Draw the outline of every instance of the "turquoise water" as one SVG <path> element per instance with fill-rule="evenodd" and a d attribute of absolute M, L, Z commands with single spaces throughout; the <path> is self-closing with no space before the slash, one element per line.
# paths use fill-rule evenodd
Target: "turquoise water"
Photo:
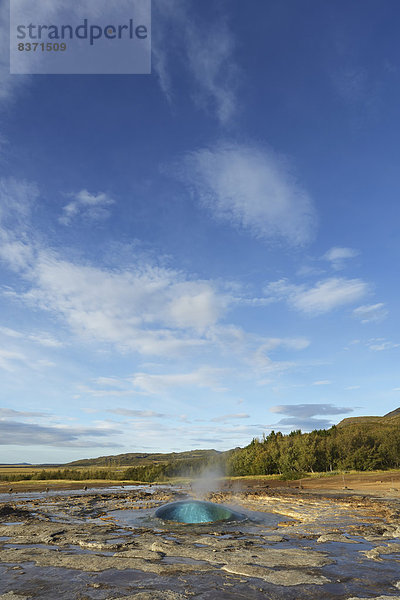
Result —
<path fill-rule="evenodd" d="M 239 521 L 245 519 L 245 516 L 226 507 L 208 502 L 202 501 L 189 500 L 171 503 L 161 507 L 156 512 L 156 517 L 166 520 L 171 521 L 190 524 L 205 523 L 224 521 Z"/>

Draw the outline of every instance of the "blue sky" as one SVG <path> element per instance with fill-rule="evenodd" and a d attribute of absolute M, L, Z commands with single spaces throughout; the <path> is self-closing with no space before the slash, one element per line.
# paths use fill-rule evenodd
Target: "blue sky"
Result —
<path fill-rule="evenodd" d="M 400 6 L 396 0 L 270 1 L 154 0 L 152 24 L 153 75 L 35 75 L 8 75 L 7 35 L 3 35 L 0 71 L 0 462 L 60 462 L 85 457 L 137 451 L 177 451 L 196 448 L 229 449 L 271 430 L 325 428 L 349 415 L 384 414 L 400 406 L 398 268 L 400 260 L 398 148 L 400 92 L 399 34 Z M 2 28 L 7 32 L 7 7 L 2 4 Z"/>

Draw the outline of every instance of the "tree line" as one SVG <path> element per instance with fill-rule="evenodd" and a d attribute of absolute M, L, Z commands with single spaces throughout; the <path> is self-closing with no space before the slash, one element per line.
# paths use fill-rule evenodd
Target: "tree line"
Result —
<path fill-rule="evenodd" d="M 256 438 L 245 448 L 234 451 L 227 459 L 227 475 L 244 475 L 279 474 L 283 476 L 298 475 L 305 473 L 350 470 L 366 471 L 371 470 L 383 470 L 400 467 L 400 427 L 396 422 L 370 425 L 362 424 L 347 425 L 343 427 L 334 426 L 327 430 L 315 430 L 309 433 L 303 433 L 299 429 L 287 435 L 274 431 L 260 439 Z"/>
<path fill-rule="evenodd" d="M 44 469 L 32 472 L 21 473 L 0 473 L 0 481 L 43 480 L 107 480 L 144 482 L 165 481 L 178 477 L 196 478 L 207 470 L 231 476 L 262 475 L 279 475 L 283 478 L 301 478 L 305 473 L 351 470 L 361 471 L 395 469 L 400 467 L 400 419 L 378 423 L 363 423 L 334 426 L 327 430 L 315 430 L 309 433 L 302 433 L 300 429 L 287 434 L 272 431 L 269 435 L 253 439 L 248 446 L 220 453 L 214 452 L 180 459 L 116 469 L 112 468 L 68 468 L 53 470 Z"/>

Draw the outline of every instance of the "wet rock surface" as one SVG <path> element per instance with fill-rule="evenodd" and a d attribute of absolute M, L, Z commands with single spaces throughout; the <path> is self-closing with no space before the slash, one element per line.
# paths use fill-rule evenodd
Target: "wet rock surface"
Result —
<path fill-rule="evenodd" d="M 195 597 L 204 600 L 241 600 L 320 598 L 342 600 L 370 598 L 385 600 L 399 598 L 400 544 L 400 507 L 396 500 L 382 502 L 353 496 L 330 498 L 306 494 L 267 490 L 214 493 L 207 500 L 225 505 L 247 515 L 247 521 L 191 525 L 167 522 L 153 516 L 161 505 L 187 498 L 188 490 L 153 486 L 116 491 L 93 490 L 83 494 L 36 494 L 14 497 L 0 505 L 0 600 L 60 599 L 95 600 L 178 600 Z"/>
<path fill-rule="evenodd" d="M 0 506 L 0 521 L 6 519 L 10 520 L 12 519 L 16 520 L 23 519 L 30 519 L 31 515 L 29 511 L 21 509 L 13 505 L 7 504 L 3 504 L 5 505 Z"/>

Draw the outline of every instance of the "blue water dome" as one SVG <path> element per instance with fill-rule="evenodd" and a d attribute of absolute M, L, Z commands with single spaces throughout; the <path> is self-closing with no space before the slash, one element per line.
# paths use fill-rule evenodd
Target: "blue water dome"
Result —
<path fill-rule="evenodd" d="M 156 517 L 164 520 L 190 524 L 243 520 L 245 516 L 226 507 L 209 502 L 194 500 L 187 500 L 170 503 L 159 508 L 155 513 Z"/>

